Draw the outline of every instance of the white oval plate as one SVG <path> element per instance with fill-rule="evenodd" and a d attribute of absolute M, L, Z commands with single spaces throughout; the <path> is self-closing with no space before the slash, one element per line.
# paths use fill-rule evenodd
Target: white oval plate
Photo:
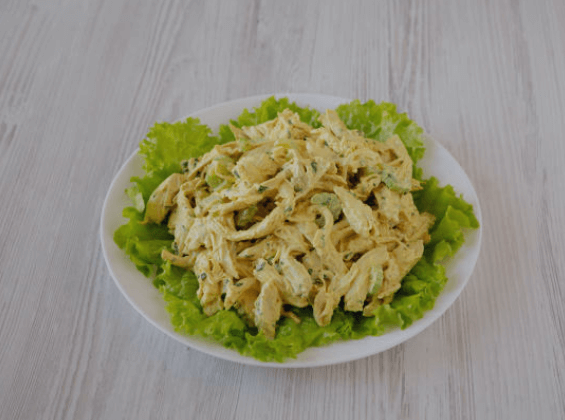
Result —
<path fill-rule="evenodd" d="M 482 228 L 467 232 L 465 244 L 446 266 L 446 271 L 449 281 L 435 303 L 434 308 L 426 312 L 423 317 L 404 330 L 395 329 L 381 336 L 338 342 L 322 347 L 310 348 L 284 363 L 265 363 L 223 347 L 219 344 L 199 337 L 182 335 L 174 331 L 161 295 L 151 282 L 138 271 L 122 250 L 117 247 L 113 240 L 114 230 L 127 221 L 121 216 L 123 208 L 131 204 L 124 191 L 129 187 L 131 176 L 142 176 L 141 160 L 136 151 L 124 164 L 112 182 L 103 206 L 100 231 L 103 253 L 110 272 L 120 290 L 132 306 L 152 324 L 166 334 L 185 345 L 216 357 L 244 364 L 273 367 L 312 367 L 347 362 L 379 353 L 399 344 L 421 332 L 442 315 L 455 302 L 471 275 L 478 257 L 481 243 Z M 443 183 L 448 182 L 473 206 L 477 218 L 482 225 L 481 212 L 477 195 L 469 179 L 462 168 L 449 152 L 433 139 L 425 139 L 426 153 L 419 165 L 423 168 L 425 177 L 435 176 Z M 243 109 L 257 106 L 270 95 L 261 95 L 227 102 L 193 113 L 191 117 L 196 117 L 216 131 L 219 125 L 239 116 Z M 307 105 L 322 111 L 351 101 L 343 98 L 313 94 L 280 94 L 275 97 L 285 96 L 303 107 Z"/>

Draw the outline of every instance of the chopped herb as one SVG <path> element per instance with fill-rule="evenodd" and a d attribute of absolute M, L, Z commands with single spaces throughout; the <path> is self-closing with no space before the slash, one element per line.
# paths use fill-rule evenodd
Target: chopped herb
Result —
<path fill-rule="evenodd" d="M 313 269 L 312 268 L 308 268 L 308 274 L 311 275 L 312 275 L 313 271 Z"/>
<path fill-rule="evenodd" d="M 207 274 L 204 272 L 202 273 L 201 273 L 199 277 L 201 281 L 202 280 L 205 280 L 207 278 Z"/>
<path fill-rule="evenodd" d="M 268 189 L 268 188 L 269 187 L 265 186 L 262 185 L 258 187 L 258 192 L 261 193 L 262 193 Z"/>
<path fill-rule="evenodd" d="M 313 161 L 311 162 L 311 166 L 315 174 L 317 171 L 317 162 Z"/>

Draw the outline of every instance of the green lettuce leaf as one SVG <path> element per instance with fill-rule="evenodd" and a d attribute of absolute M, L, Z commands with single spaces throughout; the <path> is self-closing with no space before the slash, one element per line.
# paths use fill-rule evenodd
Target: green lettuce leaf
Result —
<path fill-rule="evenodd" d="M 119 227 L 114 233 L 113 240 L 127 254 L 138 270 L 142 272 L 145 276 L 149 276 L 155 271 L 155 267 L 159 265 L 163 262 L 160 255 L 163 248 L 170 248 L 173 238 L 169 233 L 167 227 L 163 225 L 151 224 L 143 224 L 139 223 L 143 220 L 143 214 L 133 207 L 126 207 L 123 212 L 123 216 L 129 219 L 127 223 Z"/>
<path fill-rule="evenodd" d="M 425 253 L 426 257 L 434 262 L 439 262 L 454 255 L 464 242 L 464 229 L 475 229 L 480 226 L 474 214 L 472 205 L 466 202 L 461 196 L 457 196 L 452 186 L 440 187 L 437 178 L 433 177 L 423 183 L 423 189 L 413 193 L 415 204 L 420 212 L 427 212 L 436 215 L 436 221 L 430 232 L 431 240 L 426 246 Z"/>
<path fill-rule="evenodd" d="M 211 129 L 207 126 L 200 123 L 199 119 L 195 118 L 188 118 L 184 121 L 172 123 L 163 122 L 155 124 L 149 131 L 146 138 L 140 144 L 140 153 L 144 158 L 144 163 L 143 168 L 147 174 L 157 173 L 161 173 L 167 176 L 174 172 L 181 172 L 180 162 L 185 159 L 202 155 L 212 149 L 214 145 L 218 143 L 218 138 L 212 135 Z"/>
<path fill-rule="evenodd" d="M 145 176 L 132 178 L 133 186 L 127 191 L 135 206 L 124 209 L 124 216 L 130 220 L 115 232 L 114 239 L 117 245 L 124 250 L 139 270 L 147 276 L 155 274 L 153 283 L 162 293 L 175 330 L 180 333 L 205 337 L 258 360 L 282 362 L 297 355 L 309 347 L 325 345 L 339 340 L 357 339 L 370 335 L 381 335 L 393 328 L 406 328 L 432 308 L 447 281 L 444 268 L 439 262 L 453 255 L 463 244 L 465 230 L 477 228 L 478 224 L 471 205 L 458 196 L 451 186 L 440 187 L 437 179 L 431 178 L 424 182 L 422 190 L 413 193 L 418 210 L 434 214 L 436 221 L 430 232 L 431 240 L 425 247 L 424 256 L 403 280 L 401 288 L 390 303 L 377 308 L 374 317 L 365 317 L 358 313 L 347 312 L 338 306 L 329 325 L 321 327 L 316 324 L 311 308 L 291 309 L 302 320 L 298 324 L 286 317 L 279 321 L 275 338 L 271 340 L 241 319 L 234 310 L 223 310 L 208 318 L 204 313 L 196 295 L 198 281 L 192 272 L 173 266 L 159 257 L 162 249 L 170 247 L 173 239 L 164 225 L 142 224 L 144 208 L 153 190 L 171 173 L 180 171 L 180 161 L 207 152 L 215 145 L 233 140 L 233 135 L 227 125 L 220 126 L 218 137 L 214 137 L 209 128 L 190 118 L 183 122 L 155 124 L 139 148 L 144 159 Z M 337 107 L 337 112 L 349 128 L 363 131 L 367 137 L 383 142 L 393 134 L 399 135 L 415 163 L 425 154 L 422 140 L 423 130 L 405 114 L 397 112 L 395 104 L 354 101 Z M 316 127 L 320 126 L 317 110 L 299 107 L 286 98 L 276 99 L 272 96 L 251 111 L 245 110 L 231 123 L 239 127 L 259 124 L 275 118 L 280 111 L 289 108 L 298 113 L 303 121 Z M 421 169 L 414 166 L 414 177 L 423 178 Z"/>
<path fill-rule="evenodd" d="M 377 104 L 371 100 L 362 104 L 358 99 L 348 104 L 340 105 L 336 110 L 339 116 L 350 129 L 354 129 L 362 131 L 367 138 L 371 138 L 383 142 L 392 136 L 396 134 L 400 137 L 415 165 L 423 156 L 425 151 L 422 139 L 423 133 L 423 129 L 413 121 L 409 119 L 406 113 L 398 113 L 395 104 L 384 102 Z"/>

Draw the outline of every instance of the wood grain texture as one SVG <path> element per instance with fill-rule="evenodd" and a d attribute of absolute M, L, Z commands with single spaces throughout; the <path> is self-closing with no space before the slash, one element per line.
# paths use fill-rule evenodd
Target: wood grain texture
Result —
<path fill-rule="evenodd" d="M 389 418 L 448 419 L 565 419 L 565 164 L 565 4 L 562 0 L 477 2 L 435 0 L 424 2 L 253 1 L 47 0 L 0 1 L 0 275 L 0 419 L 243 419 L 266 418 L 350 419 Z M 114 175 L 155 120 L 172 120 L 222 101 L 262 93 L 287 91 L 395 101 L 448 149 L 467 171 L 481 199 L 484 222 L 483 249 L 473 277 L 453 307 L 424 333 L 384 353 L 348 364 L 313 369 L 278 370 L 243 366 L 219 360 L 177 344 L 144 321 L 119 293 L 105 266 L 98 239 L 99 219 L 104 196 Z"/>

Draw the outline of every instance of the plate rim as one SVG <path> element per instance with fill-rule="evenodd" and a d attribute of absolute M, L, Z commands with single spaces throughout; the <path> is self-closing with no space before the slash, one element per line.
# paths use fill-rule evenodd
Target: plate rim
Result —
<path fill-rule="evenodd" d="M 124 173 L 139 158 L 137 147 L 115 174 L 108 188 L 103 204 L 100 219 L 100 239 L 105 263 L 115 284 L 131 306 L 152 325 L 179 343 L 209 355 L 233 362 L 264 367 L 289 368 L 300 368 L 326 366 L 354 361 L 383 352 L 402 343 L 423 331 L 444 315 L 460 296 L 473 273 L 479 256 L 482 243 L 482 216 L 479 198 L 469 177 L 456 159 L 434 138 L 425 134 L 426 154 L 428 154 L 430 146 L 437 151 L 447 155 L 458 167 L 471 194 L 465 199 L 472 202 L 475 215 L 480 224 L 479 228 L 475 232 L 475 243 L 472 249 L 470 266 L 463 280 L 456 283 L 455 289 L 451 291 L 448 301 L 440 311 L 435 311 L 435 305 L 446 292 L 445 287 L 436 300 L 433 308 L 425 312 L 423 317 L 417 320 L 410 326 L 403 330 L 396 328 L 380 336 L 369 336 L 356 340 L 347 340 L 335 342 L 325 346 L 312 347 L 299 354 L 297 359 L 288 359 L 283 362 L 263 362 L 249 356 L 242 355 L 235 350 L 225 348 L 220 344 L 204 337 L 183 335 L 162 326 L 128 293 L 116 274 L 108 247 L 108 242 L 113 244 L 113 231 L 109 234 L 106 229 L 111 217 L 109 203 L 112 196 L 117 194 L 117 184 L 128 174 L 128 182 L 133 173 Z M 176 121 L 192 117 L 197 117 L 220 110 L 238 107 L 238 115 L 246 108 L 260 105 L 261 101 L 272 96 L 276 98 L 287 97 L 291 101 L 320 110 L 331 108 L 327 106 L 313 105 L 309 102 L 346 103 L 354 100 L 337 96 L 312 93 L 275 93 L 257 95 L 226 101 L 197 110 Z M 396 338 L 374 350 L 369 348 L 352 356 L 344 355 L 327 360 L 301 361 L 299 356 L 309 352 L 322 352 L 326 348 L 348 345 L 365 341 L 382 341 L 383 337 L 390 338 L 394 333 Z M 142 280 L 160 295 L 163 310 L 166 304 L 160 294 L 142 273 L 136 272 Z M 119 248 L 118 248 L 130 265 L 134 265 Z M 212 131 L 216 132 L 217 126 L 212 127 Z M 122 190 L 121 196 L 126 196 Z M 223 121 L 214 124 L 220 125 Z M 457 194 L 462 193 L 456 189 Z"/>

